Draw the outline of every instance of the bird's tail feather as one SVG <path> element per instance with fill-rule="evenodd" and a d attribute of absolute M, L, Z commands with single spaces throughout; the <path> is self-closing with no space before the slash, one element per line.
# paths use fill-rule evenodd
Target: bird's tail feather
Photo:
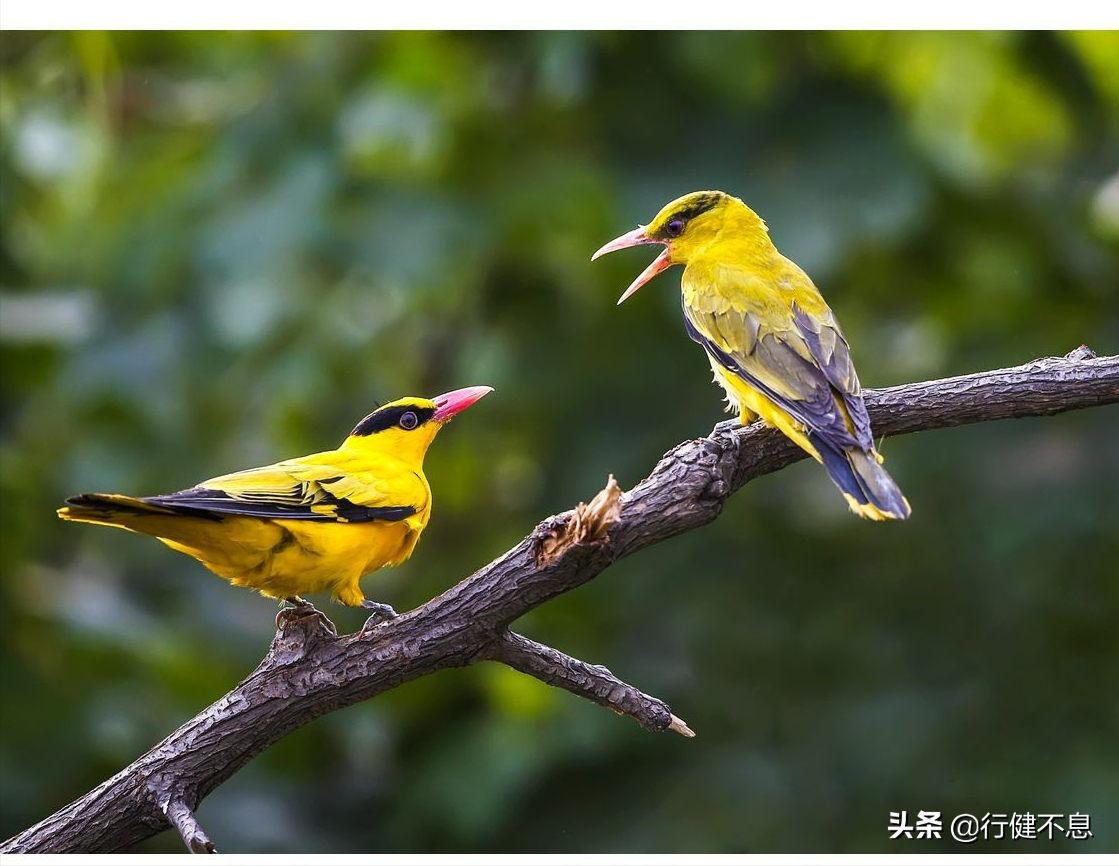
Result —
<path fill-rule="evenodd" d="M 174 513 L 169 510 L 134 497 L 115 494 L 81 494 L 67 499 L 67 505 L 56 512 L 62 520 L 118 527 L 146 534 L 155 534 L 153 523 Z"/>
<path fill-rule="evenodd" d="M 865 452 L 859 449 L 842 450 L 822 440 L 819 436 L 809 434 L 810 440 L 821 456 L 822 462 L 830 477 L 844 495 L 853 511 L 860 516 L 874 520 L 907 519 L 911 512 L 910 505 L 892 478 L 879 463 L 881 459 L 876 452 Z"/>

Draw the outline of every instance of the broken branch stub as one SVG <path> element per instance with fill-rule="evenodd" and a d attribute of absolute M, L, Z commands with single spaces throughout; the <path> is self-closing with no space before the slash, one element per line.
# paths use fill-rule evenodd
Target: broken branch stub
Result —
<path fill-rule="evenodd" d="M 605 542 L 610 529 L 620 517 L 622 491 L 611 473 L 602 490 L 588 503 L 580 502 L 566 522 L 547 531 L 540 540 L 536 557 L 538 566 L 546 566 L 555 562 L 568 550 L 577 545 L 597 545 Z"/>

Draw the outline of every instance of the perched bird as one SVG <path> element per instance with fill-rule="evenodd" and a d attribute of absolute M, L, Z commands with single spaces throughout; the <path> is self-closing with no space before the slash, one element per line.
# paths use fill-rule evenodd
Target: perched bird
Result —
<path fill-rule="evenodd" d="M 763 220 L 740 200 L 721 191 L 702 191 L 689 194 L 666 205 L 652 221 L 604 245 L 592 258 L 635 245 L 658 244 L 666 247 L 620 296 L 619 305 L 665 268 L 685 264 L 681 285 L 685 326 L 690 337 L 704 348 L 718 382 L 744 425 L 759 417 L 783 433 L 823 465 L 856 514 L 876 520 L 908 518 L 911 506 L 881 465 L 848 345 L 830 308 L 805 272 L 775 249 Z"/>
<path fill-rule="evenodd" d="M 187 490 L 171 494 L 139 498 L 114 494 L 82 494 L 69 499 L 57 515 L 65 520 L 114 526 L 155 537 L 168 546 L 196 559 L 221 578 L 294 605 L 281 611 L 277 620 L 317 616 L 330 625 L 301 595 L 328 591 L 343 605 L 367 607 L 375 612 L 367 624 L 396 615 L 389 606 L 366 600 L 358 582 L 362 577 L 386 565 L 399 565 L 410 556 L 431 515 L 431 490 L 422 470 L 423 458 L 440 428 L 493 389 L 482 386 L 460 389 L 431 399 L 407 398 L 382 406 L 364 418 L 337 449 L 213 478 Z"/>

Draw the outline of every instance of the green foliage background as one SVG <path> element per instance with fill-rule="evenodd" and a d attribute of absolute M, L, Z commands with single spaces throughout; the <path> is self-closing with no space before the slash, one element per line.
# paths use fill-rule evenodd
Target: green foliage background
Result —
<path fill-rule="evenodd" d="M 684 191 L 717 186 L 741 196 L 767 219 L 778 246 L 812 273 L 842 320 L 865 384 L 877 386 L 1019 363 L 1088 344 L 1103 354 L 1119 347 L 1119 38 L 1114 34 L 584 34 L 5 34 L 0 46 L 2 341 L 2 706 L 0 836 L 13 834 L 112 774 L 247 674 L 269 644 L 275 604 L 227 585 L 151 540 L 57 521 L 52 510 L 74 491 L 166 492 L 218 473 L 332 446 L 375 402 L 487 382 L 497 391 L 441 436 L 428 459 L 436 516 L 411 562 L 365 581 L 370 596 L 410 609 L 508 548 L 544 516 L 594 494 L 610 471 L 630 487 L 677 441 L 703 434 L 723 416 L 705 361 L 680 327 L 675 274 L 664 276 L 619 310 L 613 301 L 648 257 L 630 252 L 590 265 L 589 253 Z M 518 629 L 613 671 L 670 702 L 700 736 L 655 736 L 592 705 L 491 664 L 441 674 L 317 721 L 266 753 L 205 801 L 199 817 L 224 851 L 1112 851 L 1119 847 L 1119 654 L 1115 628 L 1119 599 L 1119 413 L 1112 407 L 1067 416 L 931 432 L 884 443 L 890 467 L 915 507 L 905 526 L 857 521 L 817 467 L 804 463 L 748 486 L 715 524 L 626 560 L 597 581 L 534 612 Z M 888 813 L 1089 812 L 1095 837 L 1087 841 L 887 841 Z M 341 629 L 358 628 L 359 612 L 329 609 Z M 178 838 L 163 833 L 144 850 L 179 851 Z"/>

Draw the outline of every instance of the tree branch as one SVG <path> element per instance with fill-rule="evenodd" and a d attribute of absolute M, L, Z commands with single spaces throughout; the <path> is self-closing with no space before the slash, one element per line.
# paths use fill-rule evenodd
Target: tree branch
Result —
<path fill-rule="evenodd" d="M 663 703 L 616 679 L 611 673 L 509 632 L 508 625 L 533 608 L 594 578 L 612 563 L 643 548 L 716 519 L 729 495 L 756 477 L 778 470 L 806 456 L 782 435 L 757 424 L 746 428 L 724 421 L 707 437 L 682 443 L 667 453 L 649 476 L 624 495 L 611 483 L 589 505 L 545 519 L 517 546 L 426 604 L 364 634 L 334 637 L 313 618 L 294 621 L 278 631 L 264 660 L 246 679 L 135 762 L 82 797 L 1 845 L 2 852 L 110 852 L 124 849 L 174 824 L 191 850 L 212 846 L 192 816 L 199 802 L 254 757 L 292 731 L 325 713 L 366 699 L 437 670 L 493 659 L 628 715 L 647 728 L 691 733 Z M 1119 356 L 1097 358 L 1083 348 L 1065 358 L 1042 359 L 1019 367 L 865 392 L 875 432 L 888 436 L 990 420 L 1047 415 L 1119 401 Z"/>
<path fill-rule="evenodd" d="M 667 704 L 618 679 L 605 667 L 586 663 L 547 646 L 513 633 L 506 633 L 503 638 L 491 645 L 486 657 L 503 663 L 516 670 L 595 702 L 634 719 L 644 728 L 656 732 L 672 730 L 686 737 L 695 737 L 694 732 L 679 718 L 672 713 Z"/>
<path fill-rule="evenodd" d="M 170 822 L 180 834 L 189 852 L 197 854 L 217 853 L 215 846 L 202 829 L 190 807 L 188 807 L 182 798 L 177 796 L 166 800 L 162 804 L 162 810 Z"/>

